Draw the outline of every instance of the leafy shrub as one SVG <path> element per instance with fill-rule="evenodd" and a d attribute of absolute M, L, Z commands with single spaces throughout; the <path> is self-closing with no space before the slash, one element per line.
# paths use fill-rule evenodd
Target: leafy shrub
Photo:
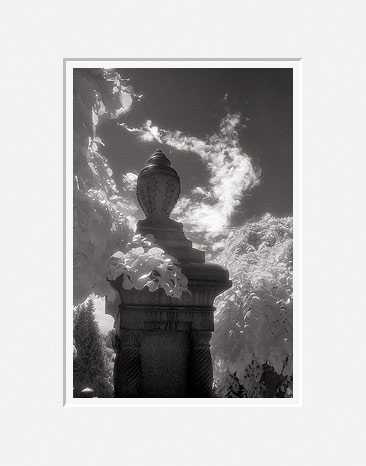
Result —
<path fill-rule="evenodd" d="M 73 103 L 74 143 L 73 179 L 74 207 L 74 305 L 80 304 L 93 293 L 103 297 L 106 293 L 107 283 L 105 279 L 105 262 L 114 252 L 123 248 L 133 235 L 129 220 L 134 212 L 120 193 L 113 178 L 113 172 L 109 165 L 108 160 L 101 152 L 104 143 L 97 133 L 100 125 L 107 120 L 116 119 L 128 112 L 135 101 L 139 100 L 141 96 L 135 95 L 132 86 L 116 72 L 98 69 L 74 69 L 74 99 Z"/>
<path fill-rule="evenodd" d="M 107 276 L 108 280 L 114 280 L 122 274 L 123 280 L 122 284 L 123 288 L 129 290 L 133 288 L 141 291 L 146 285 L 151 293 L 160 288 L 164 289 L 165 293 L 169 296 L 180 298 L 183 292 L 189 292 L 187 287 L 188 281 L 177 264 L 177 260 L 166 253 L 160 248 L 154 245 L 154 237 L 148 234 L 146 238 L 136 234 L 131 244 L 135 246 L 125 253 L 118 251 L 110 258 Z"/>
<path fill-rule="evenodd" d="M 293 285 L 293 231 L 292 218 L 277 218 L 267 214 L 257 222 L 249 223 L 240 229 L 231 233 L 227 240 L 225 248 L 217 260 L 229 269 L 233 284 L 232 288 L 216 298 L 215 330 L 212 340 L 212 351 L 214 362 L 214 375 L 217 387 L 229 386 L 231 378 L 235 375 L 247 396 L 254 397 L 262 397 L 266 391 L 262 374 L 272 368 L 275 373 L 282 376 L 286 394 L 291 393 L 293 344 L 292 339 Z"/>

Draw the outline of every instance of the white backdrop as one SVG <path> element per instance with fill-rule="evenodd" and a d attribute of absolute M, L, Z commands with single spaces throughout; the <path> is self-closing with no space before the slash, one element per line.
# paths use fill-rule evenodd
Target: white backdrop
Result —
<path fill-rule="evenodd" d="M 2 50 L 1 96 L 2 142 L 2 266 L 1 363 L 0 464 L 5 466 L 88 465 L 124 464 L 129 466 L 152 465 L 240 465 L 251 462 L 257 465 L 362 465 L 366 463 L 363 445 L 365 436 L 364 381 L 365 349 L 363 292 L 365 259 L 362 220 L 364 192 L 365 76 L 364 47 L 365 38 L 362 2 L 319 1 L 201 2 L 187 0 L 174 5 L 172 1 L 140 2 L 74 2 L 68 5 L 36 1 L 9 4 L 3 8 L 0 27 Z M 113 58 L 186 57 L 302 58 L 303 82 L 303 408 L 63 408 L 63 327 L 62 294 L 63 246 L 62 139 L 63 129 L 62 62 L 63 57 Z"/>

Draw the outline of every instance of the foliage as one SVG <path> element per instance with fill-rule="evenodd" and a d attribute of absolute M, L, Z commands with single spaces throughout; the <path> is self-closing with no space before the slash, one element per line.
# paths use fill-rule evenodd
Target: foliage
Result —
<path fill-rule="evenodd" d="M 78 306 L 74 310 L 74 339 L 77 352 L 73 365 L 74 396 L 77 398 L 81 391 L 87 387 L 93 389 L 95 396 L 102 397 L 111 397 L 113 392 L 110 365 L 108 359 L 106 358 L 102 335 L 95 319 L 95 310 L 93 300 L 89 299 L 86 303 Z"/>
<path fill-rule="evenodd" d="M 115 360 L 114 341 L 115 335 L 115 331 L 116 330 L 112 329 L 102 334 L 103 350 L 106 366 L 107 379 L 110 384 L 113 385 L 114 365 Z"/>
<path fill-rule="evenodd" d="M 245 370 L 243 375 L 240 379 L 236 370 L 234 373 L 227 372 L 225 376 L 214 382 L 214 391 L 215 397 L 232 398 L 287 398 L 292 396 L 292 377 L 276 373 L 274 369 L 266 363 L 261 365 L 253 361 Z"/>
<path fill-rule="evenodd" d="M 167 254 L 160 248 L 155 245 L 153 236 L 148 234 L 146 238 L 140 235 L 136 235 L 131 243 L 134 247 L 125 254 L 119 251 L 114 254 L 110 259 L 109 264 L 109 270 L 107 276 L 108 280 L 114 280 L 122 274 L 123 280 L 122 284 L 123 288 L 129 290 L 133 288 L 141 291 L 144 287 L 148 287 L 149 291 L 153 292 L 160 288 L 164 289 L 165 293 L 169 296 L 180 298 L 183 292 L 189 292 L 187 287 L 188 281 L 177 264 L 177 260 L 173 257 Z"/>
<path fill-rule="evenodd" d="M 92 292 L 101 296 L 105 295 L 107 285 L 104 275 L 105 261 L 116 251 L 122 248 L 133 237 L 129 223 L 132 213 L 131 208 L 118 191 L 108 160 L 101 152 L 104 144 L 97 132 L 99 125 L 109 119 L 116 119 L 130 110 L 133 103 L 142 97 L 134 94 L 132 86 L 116 72 L 107 70 L 93 69 L 74 69 L 74 99 L 73 103 L 74 143 L 74 222 L 74 304 L 81 304 Z"/>
<path fill-rule="evenodd" d="M 93 293 L 99 296 L 106 296 L 116 306 L 116 294 L 107 281 L 106 276 L 109 269 L 109 279 L 118 272 L 123 275 L 123 286 L 127 289 L 133 288 L 141 289 L 147 285 L 152 292 L 161 286 L 169 296 L 180 297 L 182 292 L 186 290 L 187 281 L 178 268 L 175 259 L 167 255 L 159 248 L 153 247 L 144 251 L 143 247 L 149 247 L 148 242 L 127 252 L 120 252 L 126 250 L 132 237 L 132 231 L 128 223 L 133 217 L 133 212 L 118 190 L 107 158 L 101 154 L 104 143 L 97 134 L 98 125 L 107 119 L 117 119 L 123 114 L 129 111 L 133 103 L 142 97 L 135 94 L 132 86 L 128 84 L 129 80 L 121 77 L 119 73 L 110 70 L 76 69 L 74 75 L 74 254 L 74 305 L 82 302 Z"/>
<path fill-rule="evenodd" d="M 293 242 L 292 237 L 292 218 L 276 218 L 267 213 L 261 220 L 249 223 L 240 229 L 231 233 L 226 242 L 226 247 L 217 260 L 229 269 L 233 284 L 232 288 L 216 298 L 215 330 L 212 340 L 212 350 L 214 361 L 214 372 L 217 387 L 229 386 L 234 373 L 247 397 L 262 397 L 266 390 L 263 378 L 268 365 L 277 374 L 282 376 L 286 392 L 290 394 L 292 378 L 292 312 L 293 306 L 292 283 L 293 278 L 292 257 Z"/>
<path fill-rule="evenodd" d="M 99 126 L 108 120 L 118 120 L 142 97 L 136 95 L 129 81 L 113 70 L 74 69 L 74 302 L 77 306 L 93 293 L 99 296 L 104 296 L 116 306 L 118 297 L 108 282 L 123 274 L 123 287 L 127 289 L 148 287 L 151 292 L 163 287 L 167 295 L 179 298 L 187 289 L 187 281 L 174 259 L 154 245 L 151 238 L 133 238 L 131 226 L 134 221 L 134 211 L 121 194 L 113 178 L 113 172 L 105 155 L 107 149 L 98 134 Z M 292 372 L 292 218 L 276 218 L 267 214 L 261 220 L 249 223 L 237 231 L 233 231 L 225 241 L 225 248 L 214 261 L 228 267 L 234 286 L 216 299 L 215 330 L 212 342 L 216 396 L 232 397 L 291 396 Z M 74 312 L 75 349 L 74 354 L 74 375 L 77 390 L 86 384 L 95 386 L 99 397 L 110 393 L 113 362 L 112 336 L 101 336 L 94 316 L 92 300 L 77 308 Z"/>
<path fill-rule="evenodd" d="M 107 205 L 103 205 L 99 200 L 93 198 L 90 193 L 84 193 L 80 190 L 76 190 L 74 196 L 74 301 L 76 305 L 82 302 L 93 292 L 97 295 L 103 296 L 107 293 L 108 285 L 105 279 L 105 263 L 114 252 L 123 248 L 131 237 L 132 232 L 124 221 L 122 217 L 114 222 L 113 217 L 113 209 Z"/>

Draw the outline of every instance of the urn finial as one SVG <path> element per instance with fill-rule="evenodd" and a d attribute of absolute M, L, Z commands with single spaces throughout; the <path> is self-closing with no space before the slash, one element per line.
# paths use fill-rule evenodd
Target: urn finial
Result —
<path fill-rule="evenodd" d="M 170 219 L 169 217 L 180 195 L 180 179 L 177 173 L 171 166 L 171 162 L 161 150 L 157 150 L 149 159 L 146 166 L 140 173 L 137 180 L 137 188 L 136 192 L 138 201 L 142 209 L 146 216 L 146 219 L 137 221 L 136 233 L 145 236 L 149 234 L 154 235 L 154 241 L 164 250 L 169 254 L 175 257 L 181 263 L 204 263 L 205 259 L 205 252 L 192 248 L 192 242 L 186 238 L 183 229 L 183 224 Z"/>
<path fill-rule="evenodd" d="M 138 201 L 147 219 L 155 219 L 169 218 L 170 214 L 177 202 L 180 192 L 180 179 L 176 171 L 171 167 L 171 163 L 164 153 L 159 149 L 150 157 L 145 168 L 139 174 L 137 182 L 137 190 L 136 192 Z"/>

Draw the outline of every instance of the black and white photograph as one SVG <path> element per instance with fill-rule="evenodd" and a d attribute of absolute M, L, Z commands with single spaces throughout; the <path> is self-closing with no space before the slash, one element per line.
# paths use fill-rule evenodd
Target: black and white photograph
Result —
<path fill-rule="evenodd" d="M 273 399 L 294 398 L 293 316 L 299 317 L 299 309 L 294 303 L 294 188 L 294 113 L 294 64 L 250 67 L 236 62 L 237 67 L 188 67 L 182 62 L 178 68 L 128 68 L 120 61 L 115 68 L 73 66 L 73 309 L 65 310 L 73 314 L 73 398 L 228 398 Z"/>
<path fill-rule="evenodd" d="M 366 259 L 364 249 L 366 60 L 365 6 L 360 0 L 256 1 L 101 1 L 54 2 L 21 0 L 3 3 L 0 16 L 1 60 L 1 208 L 0 466 L 339 466 L 365 466 L 365 407 L 366 317 L 363 300 Z"/>

